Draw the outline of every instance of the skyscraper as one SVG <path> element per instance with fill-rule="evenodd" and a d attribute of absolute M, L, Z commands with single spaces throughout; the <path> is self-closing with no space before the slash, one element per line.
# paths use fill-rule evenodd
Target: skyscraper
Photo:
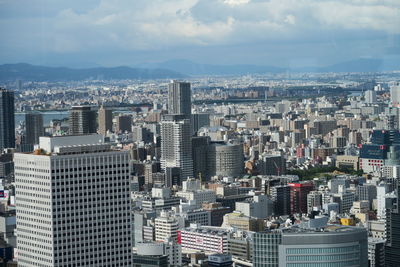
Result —
<path fill-rule="evenodd" d="M 18 267 L 41 266 L 132 266 L 131 257 L 131 227 L 129 185 L 129 151 L 111 150 L 109 144 L 103 143 L 102 135 L 95 135 L 40 137 L 40 148 L 33 153 L 16 153 L 14 157 L 15 169 L 17 211 L 18 251 Z"/>
<path fill-rule="evenodd" d="M 25 142 L 27 144 L 34 145 L 39 143 L 39 138 L 40 136 L 44 136 L 44 132 L 43 117 L 41 113 L 35 112 L 37 113 L 26 113 L 25 118 L 26 137 Z"/>
<path fill-rule="evenodd" d="M 116 124 L 115 131 L 116 133 L 131 132 L 132 130 L 132 117 L 128 115 L 120 115 L 116 117 Z"/>
<path fill-rule="evenodd" d="M 0 150 L 7 148 L 15 148 L 15 130 L 14 107 L 14 92 L 4 89 L 0 88 Z"/>
<path fill-rule="evenodd" d="M 164 171 L 168 167 L 176 167 L 180 168 L 181 178 L 183 180 L 193 176 L 193 161 L 192 156 L 191 133 L 190 119 L 187 119 L 185 115 L 168 115 L 170 114 L 164 116 L 161 125 L 161 167 Z"/>
<path fill-rule="evenodd" d="M 106 135 L 107 131 L 112 131 L 113 121 L 113 114 L 112 110 L 101 106 L 98 112 L 98 121 L 99 127 L 98 132 L 103 135 Z"/>
<path fill-rule="evenodd" d="M 180 114 L 185 115 L 187 119 L 191 119 L 191 87 L 190 83 L 184 82 L 172 81 L 168 86 L 168 114 Z"/>
<path fill-rule="evenodd" d="M 400 85 L 393 85 L 395 86 L 391 86 L 390 89 L 391 100 L 392 106 L 399 106 L 400 102 Z"/>
<path fill-rule="evenodd" d="M 386 211 L 386 235 L 385 258 L 385 266 L 390 267 L 394 267 L 399 265 L 400 259 L 400 200 L 400 182 L 397 181 L 397 201 L 395 201 L 394 206 Z"/>
<path fill-rule="evenodd" d="M 70 110 L 69 123 L 69 127 L 70 127 L 69 131 L 71 135 L 80 135 L 85 134 L 96 133 L 97 130 L 96 113 L 94 110 L 92 110 L 90 106 L 75 106 Z"/>

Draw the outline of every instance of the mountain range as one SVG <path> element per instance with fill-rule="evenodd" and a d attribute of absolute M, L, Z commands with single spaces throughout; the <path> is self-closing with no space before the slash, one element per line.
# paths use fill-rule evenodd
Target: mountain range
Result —
<path fill-rule="evenodd" d="M 152 69 L 136 68 L 123 66 L 115 67 L 102 67 L 77 69 L 64 67 L 53 67 L 39 66 L 23 63 L 19 63 L 17 64 L 8 64 L 0 65 L 0 81 L 12 81 L 18 79 L 30 81 L 65 81 L 78 80 L 95 79 L 99 78 L 108 80 L 111 79 L 156 79 L 179 78 L 183 78 L 187 76 L 170 70 L 156 68 Z"/>
<path fill-rule="evenodd" d="M 286 68 L 264 65 L 266 66 L 245 64 L 227 65 L 199 64 L 188 60 L 173 60 L 157 63 L 146 63 L 133 66 L 78 68 L 58 67 L 38 66 L 25 63 L 11 64 L 6 64 L 0 65 L 0 81 L 14 81 L 18 79 L 30 81 L 64 81 L 94 79 L 100 78 L 108 80 L 113 79 L 180 79 L 190 77 L 212 75 L 235 75 L 258 74 L 273 73 L 294 72 L 292 73 L 307 72 L 323 73 L 330 72 L 376 72 L 400 70 L 400 60 L 394 57 L 387 59 L 381 59 L 375 58 L 354 60 L 340 63 L 324 67 L 312 67 Z"/>

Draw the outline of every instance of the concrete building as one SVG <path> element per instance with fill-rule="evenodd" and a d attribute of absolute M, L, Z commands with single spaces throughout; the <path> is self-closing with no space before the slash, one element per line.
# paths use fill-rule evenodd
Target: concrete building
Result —
<path fill-rule="evenodd" d="M 270 232 L 260 232 L 254 234 L 254 250 L 253 267 L 278 266 L 301 266 L 305 264 L 312 266 L 354 266 L 361 267 L 368 266 L 368 247 L 367 232 L 364 228 L 346 227 L 332 225 L 323 227 L 324 231 L 309 229 L 291 227 L 291 228 L 275 230 Z"/>
<path fill-rule="evenodd" d="M 264 219 L 272 215 L 273 213 L 273 201 L 269 199 L 270 198 L 266 195 L 255 195 L 252 200 L 245 201 L 241 202 L 236 202 L 236 210 L 239 211 L 245 215 L 249 217 L 259 218 L 260 219 Z"/>
<path fill-rule="evenodd" d="M 358 170 L 359 168 L 359 157 L 357 156 L 342 155 L 338 155 L 336 158 L 336 166 L 337 168 L 350 169 Z"/>
<path fill-rule="evenodd" d="M 117 133 L 131 132 L 132 130 L 132 117 L 129 115 L 120 115 L 115 118 L 116 122 L 115 131 Z"/>
<path fill-rule="evenodd" d="M 271 198 L 274 204 L 274 214 L 277 215 L 286 215 L 291 214 L 290 208 L 291 208 L 290 204 L 291 204 L 290 196 L 291 188 L 289 185 L 279 185 L 271 187 L 270 192 L 271 190 Z"/>
<path fill-rule="evenodd" d="M 182 250 L 180 245 L 173 241 L 169 240 L 165 240 L 164 242 L 141 242 L 136 245 L 136 255 L 141 256 L 150 256 L 156 258 L 162 256 L 168 256 L 168 262 L 169 266 L 182 266 Z M 140 262 L 137 257 L 134 265 Z M 135 255 L 134 258 L 135 260 Z"/>
<path fill-rule="evenodd" d="M 25 135 L 26 135 L 25 142 L 27 144 L 32 145 L 32 151 L 33 149 L 33 145 L 39 144 L 39 137 L 44 135 L 43 115 L 40 113 L 35 112 L 37 113 L 26 113 L 25 116 L 25 130 L 26 128 Z"/>
<path fill-rule="evenodd" d="M 62 266 L 75 265 L 96 266 L 100 265 L 115 266 L 132 266 L 131 255 L 132 240 L 131 229 L 131 207 L 129 193 L 129 151 L 112 150 L 108 144 L 103 143 L 103 136 L 94 134 L 85 136 L 40 137 L 40 148 L 33 153 L 16 153 L 14 157 L 16 188 L 18 244 L 18 266 Z M 107 187 L 107 194 L 103 193 Z"/>
<path fill-rule="evenodd" d="M 385 255 L 384 251 L 385 247 L 385 241 L 386 240 L 369 237 L 368 240 L 368 266 L 371 267 L 381 267 L 385 266 Z"/>
<path fill-rule="evenodd" d="M 310 214 L 315 210 L 322 210 L 323 204 L 323 193 L 319 191 L 310 191 L 308 195 L 307 196 L 307 213 Z"/>
<path fill-rule="evenodd" d="M 191 226 L 183 229 L 179 231 L 178 239 L 178 243 L 181 244 L 183 249 L 188 249 L 198 251 L 202 251 L 218 253 L 223 253 L 227 252 L 228 248 L 227 241 L 227 237 L 229 232 L 225 229 L 217 227 L 213 227 L 201 226 L 195 224 L 191 224 Z"/>
<path fill-rule="evenodd" d="M 103 106 L 102 105 L 98 111 L 98 132 L 103 135 L 106 135 L 108 131 L 111 132 L 112 132 L 113 128 L 113 113 L 112 109 L 107 108 Z"/>
<path fill-rule="evenodd" d="M 96 113 L 90 106 L 73 106 L 71 110 L 70 109 L 69 120 L 69 133 L 72 135 L 82 135 L 87 134 L 96 133 L 97 130 Z"/>
<path fill-rule="evenodd" d="M 210 175 L 209 174 L 207 163 L 208 159 L 208 151 L 210 143 L 210 137 L 206 136 L 195 136 L 193 137 L 192 138 L 192 155 L 193 161 L 194 177 L 200 179 L 200 178 L 204 181 L 209 180 Z"/>
<path fill-rule="evenodd" d="M 235 212 L 229 213 L 225 215 L 224 216 L 222 227 L 232 227 L 239 230 L 248 231 L 262 231 L 264 228 L 264 221 L 261 219 L 249 217 L 240 212 Z"/>
<path fill-rule="evenodd" d="M 399 106 L 400 102 L 400 85 L 394 85 L 390 87 L 390 98 L 392 106 L 396 107 Z"/>
<path fill-rule="evenodd" d="M 15 124 L 14 113 L 15 109 L 14 104 L 14 92 L 1 88 L 0 89 L 0 152 L 5 148 L 15 148 Z"/>
<path fill-rule="evenodd" d="M 178 114 L 182 115 L 187 119 L 191 120 L 191 87 L 190 83 L 184 82 L 175 81 L 171 81 L 168 85 L 168 114 Z"/>
<path fill-rule="evenodd" d="M 168 167 L 175 167 L 180 168 L 181 178 L 184 182 L 188 177 L 193 177 L 193 162 L 192 155 L 191 132 L 190 120 L 185 118 L 183 115 L 165 115 L 161 123 L 161 167 L 164 171 Z"/>
<path fill-rule="evenodd" d="M 290 186 L 290 200 L 291 214 L 298 213 L 307 213 L 308 209 L 307 205 L 308 203 L 307 196 L 310 192 L 314 190 L 314 184 L 311 182 L 301 182 L 297 183 L 288 183 L 288 186 Z"/>
<path fill-rule="evenodd" d="M 282 175 L 286 173 L 286 161 L 284 157 L 280 155 L 271 155 L 273 154 L 268 155 L 266 154 L 261 156 L 262 162 L 262 164 L 261 173 L 265 175 L 278 175 L 276 176 Z"/>
<path fill-rule="evenodd" d="M 177 241 L 178 235 L 178 230 L 184 227 L 184 220 L 180 217 L 174 215 L 173 213 L 165 211 L 160 212 L 160 216 L 155 219 L 155 241 L 163 241 L 167 239 L 170 239 L 174 241 Z"/>
<path fill-rule="evenodd" d="M 238 231 L 234 231 L 236 232 L 229 233 L 227 241 L 228 241 L 228 253 L 232 255 L 235 259 L 243 260 L 246 261 L 251 262 L 253 257 L 253 238 L 254 232 Z"/>
<path fill-rule="evenodd" d="M 377 96 L 375 91 L 373 90 L 369 90 L 364 93 L 365 102 L 369 104 L 373 104 L 377 102 Z"/>
<path fill-rule="evenodd" d="M 244 169 L 244 163 L 243 148 L 242 144 L 234 144 L 218 142 L 214 142 L 209 145 L 208 154 L 207 167 L 210 177 L 215 175 L 219 176 L 223 176 L 238 177 L 243 173 Z"/>
<path fill-rule="evenodd" d="M 392 207 L 387 209 L 386 214 L 386 235 L 385 258 L 385 266 L 390 267 L 394 267 L 399 265 L 400 259 L 400 252 L 399 254 L 400 248 L 400 182 L 397 185 L 397 195 L 395 203 Z M 399 88 L 400 90 L 400 85 Z"/>

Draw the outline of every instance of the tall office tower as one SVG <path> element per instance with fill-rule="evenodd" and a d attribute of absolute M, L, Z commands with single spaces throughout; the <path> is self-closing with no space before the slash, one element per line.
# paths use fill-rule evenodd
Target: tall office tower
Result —
<path fill-rule="evenodd" d="M 116 125 L 115 132 L 120 133 L 127 132 L 131 132 L 132 130 L 132 117 L 128 115 L 120 115 L 116 117 Z"/>
<path fill-rule="evenodd" d="M 185 115 L 187 119 L 191 119 L 191 87 L 190 83 L 184 82 L 172 81 L 168 86 L 168 114 L 180 114 Z"/>
<path fill-rule="evenodd" d="M 113 114 L 112 110 L 101 106 L 98 112 L 98 128 L 99 126 L 98 132 L 103 135 L 106 135 L 107 131 L 112 131 L 113 121 L 112 123 L 113 118 Z"/>
<path fill-rule="evenodd" d="M 298 213 L 307 213 L 307 196 L 310 192 L 314 190 L 314 184 L 311 182 L 304 182 L 300 183 L 288 183 L 288 184 L 291 188 L 290 196 L 291 208 L 291 214 Z"/>
<path fill-rule="evenodd" d="M 43 115 L 40 113 L 27 113 L 25 116 L 25 120 L 26 136 L 25 143 L 27 144 L 34 145 L 39 143 L 39 137 L 44 135 Z"/>
<path fill-rule="evenodd" d="M 210 126 L 210 117 L 209 119 L 210 114 L 208 113 L 197 113 L 191 115 L 191 121 L 193 128 L 194 135 L 201 127 Z"/>
<path fill-rule="evenodd" d="M 210 143 L 210 137 L 208 136 L 195 136 L 193 137 L 192 138 L 192 153 L 193 163 L 194 173 L 194 177 L 203 179 L 205 181 L 209 178 L 207 166 L 208 152 L 209 147 Z"/>
<path fill-rule="evenodd" d="M 400 102 L 400 85 L 394 85 L 396 86 L 391 86 L 390 89 L 391 100 L 392 106 L 399 106 Z"/>
<path fill-rule="evenodd" d="M 161 167 L 164 171 L 168 167 L 176 167 L 180 168 L 181 177 L 182 181 L 186 180 L 189 177 L 193 177 L 193 164 L 192 153 L 190 120 L 184 115 L 168 115 L 170 114 L 164 116 L 161 122 Z"/>
<path fill-rule="evenodd" d="M 377 102 L 377 96 L 375 91 L 373 90 L 370 90 L 366 91 L 364 95 L 365 101 L 367 103 L 372 104 Z"/>
<path fill-rule="evenodd" d="M 274 214 L 277 215 L 289 215 L 290 213 L 290 194 L 291 190 L 290 189 L 291 187 L 287 185 L 279 185 L 271 187 L 271 198 L 274 203 Z"/>
<path fill-rule="evenodd" d="M 16 153 L 14 157 L 16 186 L 18 247 L 18 267 L 44 266 L 132 266 L 131 257 L 131 214 L 129 188 L 129 151 L 112 150 L 109 144 L 104 144 L 102 135 L 92 135 L 45 137 L 40 137 L 39 149 L 32 153 Z"/>
<path fill-rule="evenodd" d="M 393 205 L 392 209 L 386 209 L 386 236 L 385 257 L 385 266 L 390 267 L 394 267 L 399 265 L 400 259 L 400 200 L 400 182 L 397 181 L 397 202 Z"/>
<path fill-rule="evenodd" d="M 81 135 L 85 134 L 96 133 L 97 130 L 96 113 L 95 111 L 90 108 L 92 107 L 86 106 L 75 106 L 70 110 L 69 123 L 69 131 L 71 135 Z"/>
<path fill-rule="evenodd" d="M 0 89 L 0 150 L 3 150 L 5 148 L 15 148 L 15 129 L 14 106 L 14 92 L 1 88 Z"/>

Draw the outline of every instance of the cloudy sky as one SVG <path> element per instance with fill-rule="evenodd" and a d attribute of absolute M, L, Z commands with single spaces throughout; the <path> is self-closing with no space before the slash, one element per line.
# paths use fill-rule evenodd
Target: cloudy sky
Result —
<path fill-rule="evenodd" d="M 96 64 L 105 66 L 132 65 L 143 63 L 159 62 L 175 59 L 186 59 L 202 63 L 225 64 L 250 64 L 284 66 L 322 66 L 358 58 L 392 58 L 400 55 L 400 0 L 195 0 L 0 0 L 0 63 L 25 62 L 46 65 L 54 65 L 83 66 Z"/>

